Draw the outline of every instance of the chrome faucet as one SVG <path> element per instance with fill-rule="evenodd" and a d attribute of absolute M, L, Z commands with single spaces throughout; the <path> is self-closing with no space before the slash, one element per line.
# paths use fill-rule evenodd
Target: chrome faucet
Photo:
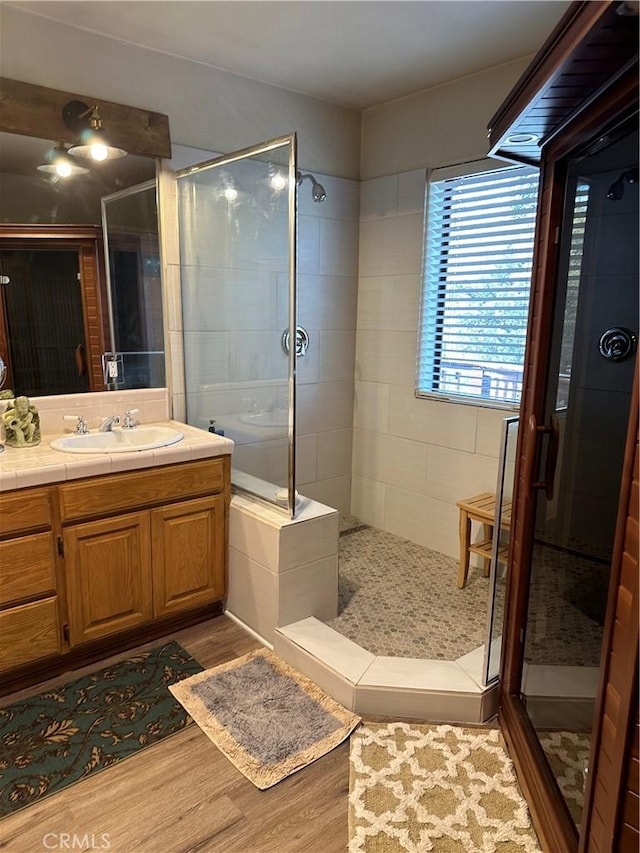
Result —
<path fill-rule="evenodd" d="M 78 435 L 86 435 L 89 431 L 88 425 L 84 416 L 80 415 L 64 415 L 62 420 L 71 420 L 75 421 L 75 428 L 74 432 Z"/>
<path fill-rule="evenodd" d="M 125 413 L 124 419 L 122 423 L 122 429 L 131 429 L 135 428 L 137 422 L 133 416 L 138 413 L 140 409 L 134 409 L 132 410 L 127 410 Z"/>
<path fill-rule="evenodd" d="M 117 415 L 113 415 L 104 419 L 102 423 L 99 428 L 99 431 L 104 432 L 112 431 L 113 425 L 120 425 L 120 417 Z"/>

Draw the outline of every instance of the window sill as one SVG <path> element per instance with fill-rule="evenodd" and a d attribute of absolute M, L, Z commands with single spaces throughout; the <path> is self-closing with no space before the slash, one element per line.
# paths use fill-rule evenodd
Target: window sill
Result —
<path fill-rule="evenodd" d="M 520 404 L 509 402 L 504 402 L 479 397 L 459 396 L 445 393 L 431 392 L 423 392 L 416 389 L 414 393 L 416 399 L 429 400 L 473 406 L 477 408 L 487 408 L 519 413 Z"/>

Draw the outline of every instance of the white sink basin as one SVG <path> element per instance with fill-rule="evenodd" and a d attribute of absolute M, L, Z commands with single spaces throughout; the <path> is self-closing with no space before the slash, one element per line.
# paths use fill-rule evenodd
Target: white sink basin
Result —
<path fill-rule="evenodd" d="M 105 432 L 93 432 L 82 435 L 75 434 L 62 436 L 51 441 L 51 447 L 57 450 L 70 453 L 107 453 L 105 454 L 148 450 L 170 445 L 178 442 L 184 438 L 182 433 L 170 427 L 154 426 L 140 426 L 129 430 L 117 429 Z"/>

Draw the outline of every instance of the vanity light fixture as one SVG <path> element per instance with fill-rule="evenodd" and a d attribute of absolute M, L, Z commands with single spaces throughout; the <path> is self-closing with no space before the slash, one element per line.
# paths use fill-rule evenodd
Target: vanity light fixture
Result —
<path fill-rule="evenodd" d="M 45 156 L 45 162 L 37 166 L 37 170 L 43 172 L 53 174 L 62 178 L 89 173 L 89 169 L 82 165 L 69 154 L 63 142 L 58 142 L 53 149 L 49 150 Z"/>
<path fill-rule="evenodd" d="M 103 129 L 98 104 L 91 107 L 80 101 L 70 101 L 65 106 L 62 113 L 65 124 L 73 131 L 80 134 L 80 143 L 71 147 L 68 152 L 74 156 L 89 158 L 99 161 L 110 159 L 115 159 L 126 156 L 127 152 L 123 149 L 114 146 L 109 143 Z"/>

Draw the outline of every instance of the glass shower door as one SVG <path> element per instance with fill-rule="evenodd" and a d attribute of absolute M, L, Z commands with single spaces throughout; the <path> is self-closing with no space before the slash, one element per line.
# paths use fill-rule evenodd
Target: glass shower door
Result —
<path fill-rule="evenodd" d="M 296 235 L 296 136 L 292 134 L 177 172 L 187 423 L 230 437 L 235 443 L 232 464 L 232 485 L 289 510 L 292 518 L 295 510 L 294 433 L 296 347 L 288 347 L 288 330 L 296 325 L 295 263 Z"/>
<path fill-rule="evenodd" d="M 496 522 L 494 530 L 489 587 L 489 598 L 486 641 L 483 668 L 483 683 L 487 685 L 497 680 L 499 675 L 502 644 L 502 631 L 508 571 L 508 561 L 511 520 L 511 512 L 515 481 L 515 469 L 519 416 L 513 416 L 503 420 L 496 494 Z M 499 525 L 497 519 L 501 519 Z"/>
<path fill-rule="evenodd" d="M 545 411 L 537 424 L 533 418 L 526 428 L 547 434 L 546 445 L 535 466 L 532 484 L 537 489 L 526 622 L 524 630 L 524 662 L 520 690 L 521 700 L 576 825 L 580 825 L 600 667 L 605 614 L 636 357 L 638 330 L 638 197 L 637 176 L 638 139 L 637 130 L 590 155 L 569 162 L 566 220 L 563 233 L 552 346 L 547 373 Z"/>

